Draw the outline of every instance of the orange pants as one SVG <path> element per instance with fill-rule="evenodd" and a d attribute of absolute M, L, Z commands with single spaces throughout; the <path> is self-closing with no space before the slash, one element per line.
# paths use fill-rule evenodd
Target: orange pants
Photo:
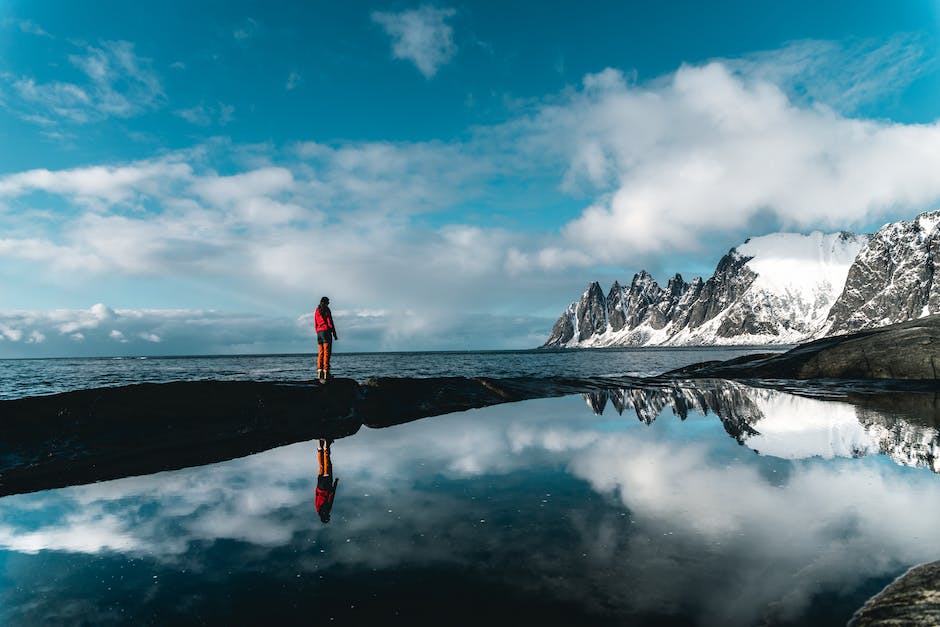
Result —
<path fill-rule="evenodd" d="M 318 476 L 328 475 L 332 476 L 332 466 L 330 456 L 330 450 L 328 446 L 326 448 L 317 450 L 318 456 L 318 463 L 319 467 Z"/>
<path fill-rule="evenodd" d="M 332 344 L 330 343 L 322 343 L 318 345 L 318 349 L 317 370 L 330 370 L 330 360 Z"/>

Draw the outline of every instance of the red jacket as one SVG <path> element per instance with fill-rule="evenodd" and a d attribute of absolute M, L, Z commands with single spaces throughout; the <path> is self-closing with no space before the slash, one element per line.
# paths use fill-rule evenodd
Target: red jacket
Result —
<path fill-rule="evenodd" d="M 325 504 L 327 507 L 327 513 L 331 510 L 335 496 L 338 479 L 334 479 L 332 490 L 326 490 L 322 489 L 318 486 L 315 490 L 315 503 L 316 511 L 319 513 Z"/>
<path fill-rule="evenodd" d="M 330 309 L 326 307 L 326 317 L 322 316 L 319 306 L 315 311 L 315 328 L 316 332 L 325 331 L 332 331 L 335 335 L 335 329 Z"/>

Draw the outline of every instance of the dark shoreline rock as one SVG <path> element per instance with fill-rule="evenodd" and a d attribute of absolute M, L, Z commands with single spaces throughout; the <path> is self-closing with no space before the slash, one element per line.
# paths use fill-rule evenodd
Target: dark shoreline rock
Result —
<path fill-rule="evenodd" d="M 450 377 L 421 379 L 374 378 L 360 384 L 350 379 L 333 379 L 329 384 L 214 381 L 153 383 L 91 389 L 0 402 L 0 496 L 68 486 L 212 463 L 261 452 L 275 447 L 321 437 L 335 439 L 355 434 L 362 425 L 378 428 L 442 414 L 508 402 L 590 391 L 615 380 L 537 379 L 499 379 Z M 616 381 L 623 386 L 637 380 L 627 377 Z"/>
<path fill-rule="evenodd" d="M 354 381 L 336 381 L 329 394 L 320 394 L 314 385 L 206 381 L 140 385 L 84 390 L 0 402 L 0 496 L 175 469 L 230 459 L 317 436 L 336 438 L 354 434 L 361 426 L 352 409 L 359 388 Z"/>
<path fill-rule="evenodd" d="M 879 379 L 937 381 L 940 370 L 940 314 L 847 335 L 829 337 L 800 345 L 783 354 L 757 354 L 720 362 L 711 361 L 691 365 L 670 372 L 663 376 L 700 378 L 704 377 L 736 379 L 748 378 L 765 379 Z"/>
<path fill-rule="evenodd" d="M 868 601 L 856 612 L 848 623 L 848 627 L 890 626 L 907 627 L 933 627 L 940 624 L 940 561 L 913 567 Z"/>

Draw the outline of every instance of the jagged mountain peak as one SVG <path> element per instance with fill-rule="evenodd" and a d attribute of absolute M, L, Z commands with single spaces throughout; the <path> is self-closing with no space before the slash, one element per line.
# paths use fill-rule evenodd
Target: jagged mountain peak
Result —
<path fill-rule="evenodd" d="M 689 345 L 716 344 L 792 344 L 816 337 L 871 328 L 940 312 L 940 279 L 934 280 L 940 266 L 940 210 L 926 211 L 911 219 L 886 224 L 872 236 L 846 232 L 776 233 L 750 237 L 721 257 L 711 278 L 696 277 L 687 282 L 678 274 L 667 280 L 664 288 L 645 270 L 636 273 L 628 287 L 615 281 L 605 298 L 596 282 L 560 318 L 546 346 Z"/>
<path fill-rule="evenodd" d="M 852 260 L 864 241 L 854 234 L 813 232 L 809 234 L 781 233 L 749 238 L 741 245 L 731 249 L 719 260 L 714 274 L 710 278 L 694 277 L 689 283 L 678 273 L 667 279 L 664 289 L 646 269 L 637 271 L 627 287 L 615 280 L 605 298 L 598 282 L 592 282 L 579 300 L 571 305 L 559 320 L 546 346 L 590 346 L 716 343 L 763 343 L 799 341 L 818 327 L 838 294 Z"/>

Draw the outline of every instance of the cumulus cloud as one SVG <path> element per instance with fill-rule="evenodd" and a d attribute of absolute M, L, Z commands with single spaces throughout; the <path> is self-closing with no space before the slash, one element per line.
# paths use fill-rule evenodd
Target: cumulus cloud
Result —
<path fill-rule="evenodd" d="M 417 9 L 408 10 L 398 13 L 376 11 L 372 13 L 372 20 L 381 26 L 392 41 L 392 53 L 395 58 L 411 61 L 426 78 L 431 79 L 440 68 L 451 60 L 457 51 L 453 29 L 446 21 L 457 13 L 454 8 L 436 8 L 428 6 L 423 6 Z"/>
<path fill-rule="evenodd" d="M 565 188 L 586 191 L 596 198 L 578 217 L 564 226 L 563 235 L 572 249 L 589 252 L 599 262 L 622 262 L 643 253 L 696 247 L 707 235 L 742 233 L 757 220 L 771 221 L 777 227 L 796 230 L 853 228 L 893 214 L 921 211 L 940 198 L 940 185 L 932 174 L 940 164 L 934 147 L 940 139 L 940 125 L 909 125 L 844 117 L 824 106 L 801 107 L 791 101 L 780 87 L 767 81 L 742 77 L 720 62 L 683 67 L 662 83 L 640 86 L 630 84 L 619 71 L 610 69 L 585 78 L 583 88 L 548 106 L 515 128 L 531 149 L 555 154 L 566 165 Z"/>
<path fill-rule="evenodd" d="M 36 192 L 44 192 L 66 197 L 81 205 L 104 208 L 129 202 L 137 195 L 158 196 L 178 187 L 178 183 L 188 181 L 192 174 L 192 168 L 178 156 L 174 158 L 148 160 L 113 166 L 93 166 L 54 171 L 43 169 L 30 170 L 0 177 L 0 198 L 24 196 Z"/>
<path fill-rule="evenodd" d="M 162 106 L 166 99 L 160 80 L 151 68 L 151 61 L 136 54 L 133 43 L 125 41 L 103 41 L 98 46 L 83 44 L 81 53 L 67 56 L 69 63 L 84 75 L 85 81 L 80 83 L 59 81 L 41 82 L 30 76 L 4 76 L 18 99 L 5 103 L 24 119 L 35 120 L 38 113 L 43 119 L 62 120 L 80 124 L 103 120 L 112 117 L 128 118 Z"/>

